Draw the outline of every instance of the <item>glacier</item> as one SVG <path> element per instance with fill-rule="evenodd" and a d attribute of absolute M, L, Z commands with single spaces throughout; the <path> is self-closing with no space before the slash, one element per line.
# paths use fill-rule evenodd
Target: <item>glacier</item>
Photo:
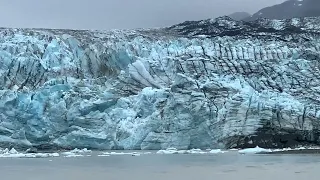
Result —
<path fill-rule="evenodd" d="M 319 135 L 320 99 L 320 18 L 298 18 L 283 20 L 275 20 L 261 19 L 250 22 L 235 21 L 227 17 L 198 21 L 189 21 L 169 27 L 154 29 L 122 30 L 101 31 L 91 30 L 23 29 L 0 28 L 0 147 L 22 149 L 34 148 L 40 150 L 71 149 L 77 148 L 100 149 L 157 150 L 170 148 L 185 149 L 198 149 L 253 148 L 257 146 L 267 148 L 279 148 L 303 145 L 320 145 Z"/>

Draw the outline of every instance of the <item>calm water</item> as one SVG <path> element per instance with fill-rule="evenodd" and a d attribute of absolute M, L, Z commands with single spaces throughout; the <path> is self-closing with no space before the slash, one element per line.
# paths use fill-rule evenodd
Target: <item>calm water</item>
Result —
<path fill-rule="evenodd" d="M 121 156 L 99 157 L 94 154 L 90 157 L 67 158 L 63 157 L 44 159 L 0 159 L 0 175 L 1 179 L 14 180 L 93 180 L 97 179 L 110 180 L 192 180 L 268 180 L 296 180 L 320 180 L 320 156 L 314 155 L 240 155 L 236 153 L 227 153 L 216 155 L 157 155 L 153 154 L 136 157 L 130 156 Z"/>

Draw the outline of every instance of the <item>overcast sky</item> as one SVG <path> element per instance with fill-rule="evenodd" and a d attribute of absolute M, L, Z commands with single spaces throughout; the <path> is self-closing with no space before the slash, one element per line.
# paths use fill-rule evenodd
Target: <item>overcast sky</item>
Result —
<path fill-rule="evenodd" d="M 171 25 L 187 20 L 195 20 L 213 18 L 218 16 L 230 14 L 237 11 L 244 11 L 253 13 L 264 7 L 283 2 L 284 0 L 0 0 L 0 26 L 5 27 L 63 28 L 82 29 L 115 29 L 132 28 L 159 27 Z"/>

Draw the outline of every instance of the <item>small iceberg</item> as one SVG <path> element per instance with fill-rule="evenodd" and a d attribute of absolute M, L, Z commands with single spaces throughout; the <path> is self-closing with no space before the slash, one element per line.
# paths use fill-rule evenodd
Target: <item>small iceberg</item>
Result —
<path fill-rule="evenodd" d="M 57 153 L 21 153 L 16 150 L 13 147 L 10 151 L 7 147 L 6 149 L 0 149 L 0 158 L 44 158 L 55 157 L 59 157 L 59 154 Z"/>
<path fill-rule="evenodd" d="M 105 156 L 108 157 L 106 156 L 117 155 L 127 155 L 136 156 L 140 156 L 141 154 L 137 152 L 104 152 L 101 156 L 100 154 L 101 157 Z"/>
<path fill-rule="evenodd" d="M 205 152 L 200 149 L 190 149 L 192 150 L 187 150 L 185 154 L 207 154 L 207 152 Z"/>
<path fill-rule="evenodd" d="M 217 149 L 209 151 L 210 154 L 217 154 L 224 153 L 227 151 L 223 151 L 220 149 Z"/>
<path fill-rule="evenodd" d="M 185 152 L 186 151 L 181 151 L 180 149 L 180 151 L 175 148 L 168 148 L 165 150 L 161 150 L 157 151 L 156 155 L 157 154 L 184 154 Z"/>
<path fill-rule="evenodd" d="M 258 146 L 254 148 L 250 148 L 239 150 L 238 152 L 241 154 L 252 154 L 265 153 L 269 153 L 273 151 L 271 149 L 267 149 L 261 148 Z"/>
<path fill-rule="evenodd" d="M 86 154 L 90 153 L 93 151 L 86 149 L 88 148 L 81 149 L 77 149 L 76 147 L 76 149 L 66 152 L 61 153 L 65 156 L 63 157 L 83 157 L 85 153 Z"/>
<path fill-rule="evenodd" d="M 272 151 L 275 152 L 280 152 L 295 151 L 310 150 L 320 150 L 320 148 L 318 147 L 298 147 L 293 149 L 289 147 L 290 148 L 276 149 Z"/>
<path fill-rule="evenodd" d="M 165 150 L 160 150 L 155 154 L 207 154 L 209 153 L 200 149 L 183 150 L 179 150 L 175 148 L 169 148 Z"/>
<path fill-rule="evenodd" d="M 111 155 L 107 155 L 103 154 L 102 155 L 98 155 L 98 157 L 109 157 Z"/>

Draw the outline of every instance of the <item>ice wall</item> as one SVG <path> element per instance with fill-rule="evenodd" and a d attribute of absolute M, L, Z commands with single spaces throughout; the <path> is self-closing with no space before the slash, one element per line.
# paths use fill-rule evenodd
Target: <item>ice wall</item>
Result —
<path fill-rule="evenodd" d="M 174 146 L 179 149 L 200 148 L 222 148 L 250 146 L 275 147 L 296 145 L 300 143 L 319 144 L 319 99 L 320 77 L 319 64 L 320 56 L 319 19 L 310 18 L 281 21 L 261 20 L 246 24 L 225 18 L 187 23 L 161 29 L 123 31 L 86 31 L 19 29 L 0 29 L 0 146 L 23 148 L 34 147 L 40 149 L 73 148 L 122 149 L 162 149 Z M 290 25 L 302 31 L 292 31 L 286 27 Z"/>

